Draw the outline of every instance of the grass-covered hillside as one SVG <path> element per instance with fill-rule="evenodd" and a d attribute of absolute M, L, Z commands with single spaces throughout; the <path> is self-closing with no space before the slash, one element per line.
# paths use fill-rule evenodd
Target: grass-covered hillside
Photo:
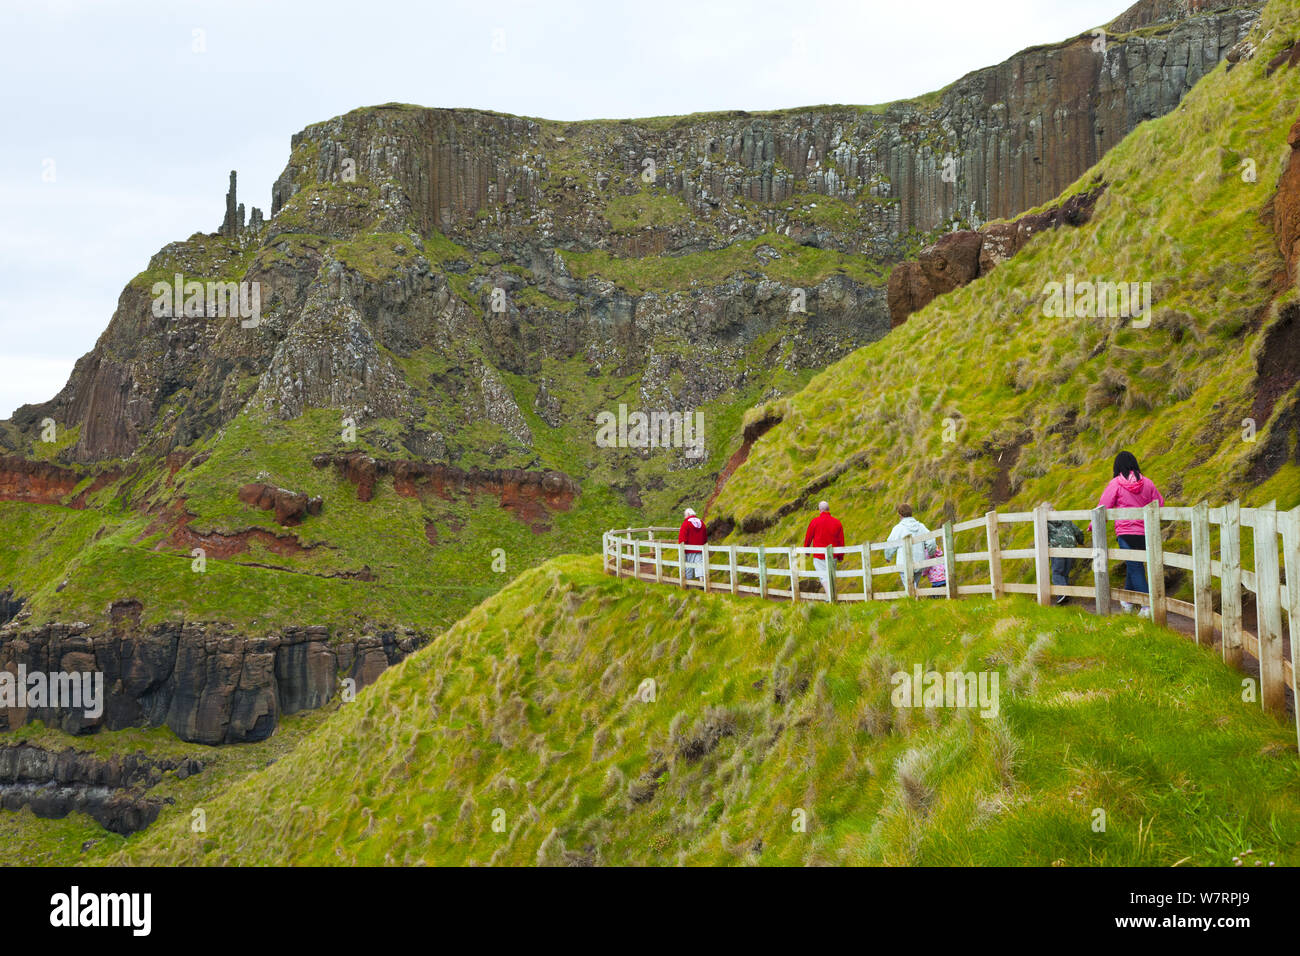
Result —
<path fill-rule="evenodd" d="M 363 438 L 349 445 L 340 441 L 337 412 L 315 409 L 287 422 L 251 411 L 242 413 L 218 434 L 197 444 L 175 469 L 165 460 L 131 462 L 111 482 L 87 495 L 84 508 L 0 500 L 6 547 L 0 551 L 0 583 L 22 598 L 33 626 L 49 621 L 82 621 L 104 627 L 111 602 L 139 600 L 144 625 L 165 621 L 225 621 L 255 635 L 293 623 L 313 623 L 360 633 L 370 623 L 432 629 L 447 626 L 519 571 L 557 552 L 587 548 L 609 526 L 630 520 L 634 509 L 606 485 L 588 483 L 567 508 L 542 515 L 538 526 L 513 514 L 491 491 L 399 494 L 392 477 L 380 477 L 370 501 L 358 501 L 358 486 L 333 467 L 314 467 L 313 453 L 359 451 L 383 458 L 387 449 Z M 272 513 L 241 501 L 237 493 L 244 484 L 261 481 L 325 499 L 321 512 L 285 528 Z M 196 572 L 191 552 L 199 546 L 207 553 L 205 571 Z"/>
<path fill-rule="evenodd" d="M 1222 63 L 1169 114 L 1138 127 L 1066 193 L 1106 184 L 1089 223 L 1040 233 L 1016 256 L 967 286 L 940 297 L 882 340 L 858 350 L 815 377 L 801 393 L 752 410 L 749 419 L 780 418 L 725 485 L 713 515 L 731 519 L 747 538 L 775 543 L 795 540 L 819 498 L 830 498 L 854 541 L 882 539 L 896 519 L 894 505 L 910 500 L 927 524 L 979 515 L 996 505 L 1027 509 L 1045 498 L 1061 508 L 1092 507 L 1110 476 L 1114 453 L 1129 447 L 1172 503 L 1273 500 L 1282 508 L 1300 503 L 1294 416 L 1299 361 L 1285 311 L 1296 304 L 1267 210 L 1285 160 L 1300 97 L 1300 70 L 1284 66 L 1268 76 L 1268 62 L 1300 32 L 1300 3 L 1275 0 L 1265 9 L 1253 58 L 1231 67 Z M 1076 281 L 1151 282 L 1149 326 L 1121 317 L 1053 318 L 1043 314 L 1047 283 L 1065 283 L 1070 273 Z"/>
<path fill-rule="evenodd" d="M 1026 864 L 1229 865 L 1238 853 L 1279 865 L 1300 863 L 1300 770 L 1290 729 L 1241 699 L 1240 680 L 1210 653 L 1144 621 L 1100 618 L 1017 599 L 799 607 L 691 592 L 605 577 L 595 557 L 565 557 L 525 573 L 434 642 L 391 669 L 286 756 L 205 803 L 206 832 L 191 830 L 191 807 L 178 802 L 149 830 L 130 838 L 111 863 L 186 864 L 536 864 Z M 893 706 L 891 673 L 924 669 L 998 672 L 998 714 Z"/>

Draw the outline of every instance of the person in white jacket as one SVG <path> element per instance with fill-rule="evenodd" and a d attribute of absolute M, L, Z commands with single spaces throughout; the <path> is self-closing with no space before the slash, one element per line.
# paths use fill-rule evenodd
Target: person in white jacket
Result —
<path fill-rule="evenodd" d="M 930 531 L 927 527 L 914 517 L 910 504 L 901 504 L 897 510 L 901 520 L 891 529 L 887 542 L 902 541 L 909 535 L 915 536 Z M 905 558 L 901 548 L 886 548 L 884 554 L 887 562 L 897 556 L 896 562 L 904 590 L 908 590 L 905 572 Z M 914 565 L 926 559 L 924 542 L 914 542 L 912 546 L 912 557 Z M 925 573 L 923 571 L 914 571 L 914 584 L 919 584 L 920 577 Z"/>

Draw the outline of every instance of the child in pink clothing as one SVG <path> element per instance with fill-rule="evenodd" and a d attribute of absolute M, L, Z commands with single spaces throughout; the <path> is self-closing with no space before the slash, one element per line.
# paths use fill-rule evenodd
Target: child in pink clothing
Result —
<path fill-rule="evenodd" d="M 1164 499 L 1150 478 L 1143 476 L 1135 456 L 1127 451 L 1121 451 L 1114 461 L 1113 477 L 1101 495 L 1097 505 L 1108 508 L 1141 508 L 1153 500 L 1164 506 Z M 1115 528 L 1120 548 L 1143 551 L 1146 547 L 1144 522 L 1139 519 L 1116 519 Z M 1126 565 L 1125 589 L 1142 593 L 1149 593 L 1144 564 L 1140 561 L 1128 561 Z M 1131 610 L 1131 603 L 1120 601 L 1125 611 Z"/>
<path fill-rule="evenodd" d="M 945 568 L 943 563 L 925 569 L 932 588 L 942 587 L 946 586 Z M 944 553 L 938 542 L 933 542 L 927 545 L 926 552 L 927 558 L 933 558 L 942 557 Z"/>

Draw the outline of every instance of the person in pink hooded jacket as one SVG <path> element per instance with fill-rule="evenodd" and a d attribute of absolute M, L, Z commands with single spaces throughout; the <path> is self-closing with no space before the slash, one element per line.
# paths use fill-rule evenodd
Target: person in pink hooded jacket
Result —
<path fill-rule="evenodd" d="M 1137 459 L 1129 451 L 1121 451 L 1114 460 L 1113 477 L 1101 495 L 1097 505 L 1107 508 L 1142 508 L 1153 500 L 1164 506 L 1164 499 L 1150 478 L 1142 475 Z M 1115 530 L 1120 548 L 1143 551 L 1146 547 L 1144 522 L 1139 519 L 1115 519 Z M 1125 589 L 1141 593 L 1149 593 L 1143 561 L 1127 561 Z M 1121 600 L 1121 605 L 1126 612 L 1132 610 L 1132 604 Z M 1150 613 L 1148 607 L 1139 612 L 1145 615 Z"/>

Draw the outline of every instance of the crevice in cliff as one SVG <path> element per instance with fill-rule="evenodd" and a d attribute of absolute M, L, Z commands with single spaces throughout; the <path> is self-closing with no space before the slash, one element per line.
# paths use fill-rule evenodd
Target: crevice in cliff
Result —
<path fill-rule="evenodd" d="M 744 534 L 755 534 L 772 527 L 789 514 L 809 506 L 810 499 L 819 492 L 830 485 L 846 472 L 866 464 L 868 457 L 867 452 L 858 452 L 833 467 L 813 480 L 797 493 L 791 500 L 783 504 L 770 514 L 747 516 L 739 522 L 739 531 Z M 733 516 L 719 516 L 717 527 L 725 527 L 732 531 L 737 525 Z"/>

